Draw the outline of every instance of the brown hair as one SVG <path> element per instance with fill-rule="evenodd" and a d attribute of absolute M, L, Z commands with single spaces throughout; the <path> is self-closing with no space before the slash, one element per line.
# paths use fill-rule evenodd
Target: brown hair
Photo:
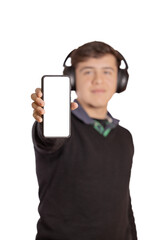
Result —
<path fill-rule="evenodd" d="M 71 62 L 73 67 L 75 68 L 79 62 L 82 62 L 88 59 L 89 58 L 98 58 L 103 56 L 106 54 L 110 54 L 114 55 L 117 61 L 117 67 L 119 67 L 122 59 L 119 53 L 115 50 L 109 45 L 103 42 L 94 41 L 85 44 L 74 50 L 73 51 L 71 54 Z"/>

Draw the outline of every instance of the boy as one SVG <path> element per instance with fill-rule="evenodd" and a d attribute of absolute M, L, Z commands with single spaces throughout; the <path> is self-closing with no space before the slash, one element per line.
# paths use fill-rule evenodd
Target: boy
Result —
<path fill-rule="evenodd" d="M 36 159 L 36 168 L 39 187 L 39 196 L 40 200 L 39 209 L 40 218 L 37 225 L 38 232 L 35 240 L 126 240 L 137 240 L 136 228 L 135 226 L 131 203 L 129 188 L 130 175 L 134 150 L 132 136 L 128 130 L 120 126 L 118 120 L 113 118 L 107 110 L 107 106 L 109 101 L 115 92 L 120 92 L 124 91 L 127 85 L 128 78 L 127 63 L 121 54 L 105 43 L 101 42 L 91 42 L 81 46 L 70 53 L 67 57 L 64 63 L 64 74 L 70 76 L 72 84 L 72 88 L 76 90 L 77 98 L 71 105 L 71 136 L 67 138 L 48 139 L 43 137 L 41 126 L 44 102 L 41 98 L 42 94 L 41 89 L 36 89 L 36 92 L 31 96 L 33 101 L 32 106 L 35 109 L 33 115 L 36 121 L 33 127 L 33 137 Z M 72 67 L 66 67 L 66 60 L 71 57 Z M 120 67 L 121 61 L 125 62 L 126 68 L 122 70 Z"/>

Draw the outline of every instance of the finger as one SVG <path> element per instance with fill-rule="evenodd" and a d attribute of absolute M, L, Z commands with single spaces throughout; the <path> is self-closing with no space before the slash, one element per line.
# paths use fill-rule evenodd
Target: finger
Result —
<path fill-rule="evenodd" d="M 41 98 L 37 97 L 36 93 L 32 93 L 34 94 L 31 94 L 31 99 L 38 105 L 42 107 L 46 104 L 45 103 Z"/>
<path fill-rule="evenodd" d="M 32 108 L 36 111 L 34 112 L 37 112 L 37 114 L 42 115 L 46 112 L 45 111 L 42 107 L 38 106 L 34 101 L 32 104 Z"/>
<path fill-rule="evenodd" d="M 74 110 L 78 108 L 78 104 L 76 102 L 72 102 L 71 105 L 71 110 Z"/>
<path fill-rule="evenodd" d="M 38 115 L 36 111 L 34 111 L 33 114 L 33 116 L 37 122 L 42 122 L 43 121 L 42 117 Z"/>
<path fill-rule="evenodd" d="M 45 111 L 44 109 L 38 106 L 36 109 L 36 111 L 39 116 L 44 115 Z"/>
<path fill-rule="evenodd" d="M 32 107 L 32 108 L 36 110 L 38 106 L 34 101 L 31 105 Z"/>
<path fill-rule="evenodd" d="M 31 93 L 31 98 L 34 102 L 36 100 L 37 96 L 34 92 L 32 95 Z"/>
<path fill-rule="evenodd" d="M 37 96 L 37 97 L 41 98 L 42 97 L 42 93 L 41 88 L 37 88 L 36 87 L 35 92 Z"/>

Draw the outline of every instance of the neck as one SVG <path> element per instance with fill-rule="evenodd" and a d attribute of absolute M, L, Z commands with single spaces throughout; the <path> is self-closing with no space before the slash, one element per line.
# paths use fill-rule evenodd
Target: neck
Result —
<path fill-rule="evenodd" d="M 97 119 L 106 119 L 107 111 L 107 106 L 100 107 L 96 107 L 89 104 L 84 104 L 80 101 L 78 100 L 80 99 L 77 99 L 80 104 L 85 111 L 88 115 L 89 117 Z"/>

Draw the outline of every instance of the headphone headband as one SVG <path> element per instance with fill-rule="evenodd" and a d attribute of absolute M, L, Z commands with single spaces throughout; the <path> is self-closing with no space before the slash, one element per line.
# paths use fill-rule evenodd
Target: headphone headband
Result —
<path fill-rule="evenodd" d="M 67 67 L 66 64 L 67 60 L 71 57 L 71 55 L 75 50 L 75 49 L 71 51 L 67 56 L 64 61 L 63 66 L 63 67 Z"/>
<path fill-rule="evenodd" d="M 124 61 L 125 65 L 125 69 L 128 70 L 128 66 L 127 62 L 124 57 L 120 52 L 116 50 L 116 51 L 119 55 L 121 58 L 121 59 L 119 60 Z"/>

